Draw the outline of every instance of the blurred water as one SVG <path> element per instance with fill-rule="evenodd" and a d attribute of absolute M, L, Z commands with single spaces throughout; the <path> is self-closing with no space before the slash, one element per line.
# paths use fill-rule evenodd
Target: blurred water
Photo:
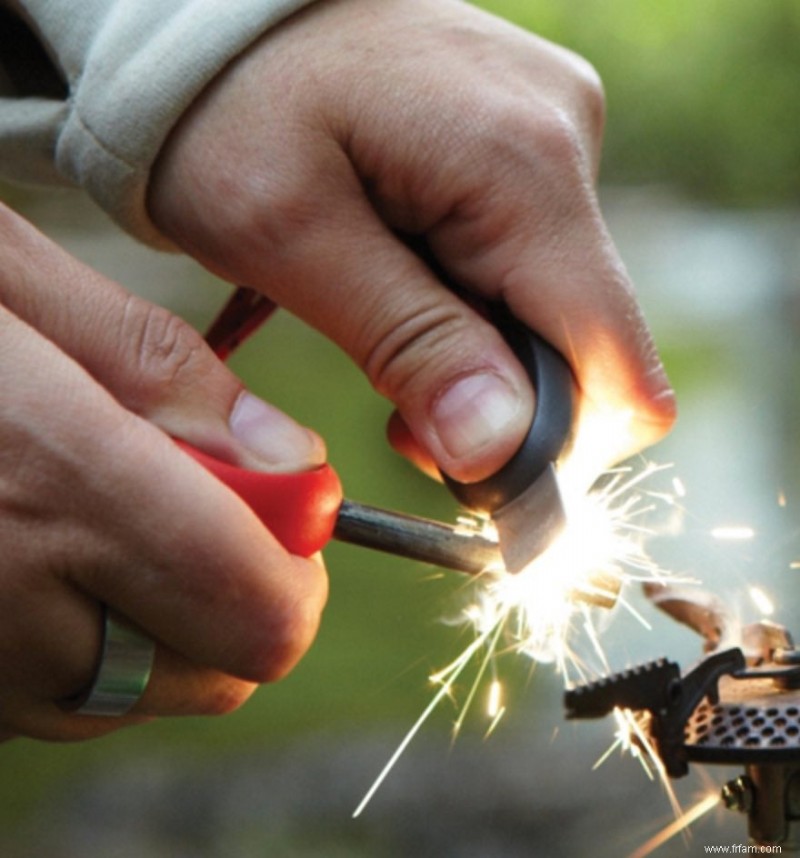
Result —
<path fill-rule="evenodd" d="M 43 805 L 39 819 L 60 822 L 57 836 L 10 838 L 12 854 L 83 855 L 340 855 L 545 856 L 620 856 L 670 818 L 669 805 L 659 785 L 650 785 L 632 762 L 617 761 L 590 775 L 589 768 L 610 740 L 610 724 L 562 725 L 556 682 L 537 700 L 535 728 L 531 726 L 532 709 L 518 713 L 503 737 L 484 744 L 457 745 L 448 756 L 444 745 L 414 747 L 374 812 L 355 828 L 345 817 L 388 754 L 399 736 L 379 736 L 365 744 L 358 732 L 299 742 L 276 758 L 260 759 L 258 772 L 275 772 L 273 779 L 253 787 L 265 809 L 243 812 L 241 785 L 253 776 L 253 761 L 230 759 L 221 778 L 213 761 L 191 770 L 193 814 L 178 799 L 188 788 L 183 763 L 137 754 L 150 764 L 121 761 L 110 776 L 100 767 L 74 795 Z M 776 599 L 775 619 L 800 633 L 795 558 L 800 558 L 800 444 L 795 427 L 800 411 L 796 375 L 800 368 L 797 327 L 800 316 L 800 259 L 797 212 L 724 212 L 695 208 L 659 189 L 608 190 L 603 197 L 606 211 L 677 389 L 681 417 L 673 435 L 649 455 L 669 463 L 687 489 L 682 531 L 653 541 L 653 551 L 665 567 L 696 577 L 730 601 L 748 622 L 760 616 L 745 592 L 750 583 L 762 584 Z M 14 204 L 71 252 L 148 298 L 165 302 L 202 327 L 225 295 L 218 283 L 186 259 L 154 254 L 122 236 L 76 194 L 15 194 Z M 613 668 L 666 654 L 688 665 L 700 654 L 699 642 L 691 633 L 654 614 L 635 593 L 631 599 L 654 627 L 650 632 L 622 613 L 605 633 Z M 693 846 L 676 841 L 657 855 L 701 854 L 701 844 L 745 841 L 743 823 L 733 815 L 715 816 L 700 824 Z M 755 537 L 746 543 L 719 543 L 709 532 L 720 524 L 751 524 Z M 247 830 L 221 844 L 210 834 L 198 837 L 198 809 L 222 831 L 240 822 Z M 687 799 L 700 783 L 696 777 L 678 786 Z M 161 774 L 142 784 L 141 768 Z M 102 801 L 113 795 L 124 797 L 110 809 Z M 280 800 L 281 782 L 295 803 Z"/>

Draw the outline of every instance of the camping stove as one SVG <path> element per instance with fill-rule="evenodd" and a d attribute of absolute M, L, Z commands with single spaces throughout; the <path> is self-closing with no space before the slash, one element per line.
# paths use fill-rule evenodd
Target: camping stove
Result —
<path fill-rule="evenodd" d="M 701 591 L 677 591 L 666 586 L 653 589 L 647 594 L 663 610 L 704 636 L 707 656 L 684 675 L 676 663 L 662 659 L 568 690 L 565 695 L 567 718 L 598 718 L 618 708 L 631 710 L 670 777 L 677 778 L 687 774 L 692 763 L 743 767 L 744 771 L 721 789 L 725 807 L 747 814 L 751 842 L 756 845 L 779 845 L 782 852 L 800 852 L 800 653 L 785 628 L 765 621 L 737 631 L 738 646 L 725 646 L 732 639 L 730 618 L 716 599 Z"/>

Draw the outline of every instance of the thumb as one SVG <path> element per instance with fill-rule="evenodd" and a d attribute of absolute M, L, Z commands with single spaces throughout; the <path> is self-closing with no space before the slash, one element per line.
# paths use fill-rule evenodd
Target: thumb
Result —
<path fill-rule="evenodd" d="M 241 381 L 223 365 L 192 327 L 168 311 L 126 292 L 122 287 L 74 259 L 11 211 L 0 205 L 0 243 L 4 248 L 4 264 L 0 273 L 0 301 L 81 364 L 127 409 L 149 420 L 169 434 L 177 436 L 219 458 L 244 467 L 275 472 L 304 470 L 325 462 L 326 450 L 321 438 L 243 388 Z"/>

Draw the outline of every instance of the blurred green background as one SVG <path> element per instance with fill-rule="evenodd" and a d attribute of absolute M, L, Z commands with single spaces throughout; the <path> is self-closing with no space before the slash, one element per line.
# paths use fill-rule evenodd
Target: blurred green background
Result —
<path fill-rule="evenodd" d="M 740 514 L 726 480 L 752 488 L 752 497 L 769 495 L 776 481 L 791 489 L 798 481 L 792 427 L 799 411 L 792 396 L 798 267 L 795 248 L 800 174 L 800 1 L 792 0 L 668 0 L 658 3 L 624 0 L 489 0 L 479 5 L 581 53 L 596 66 L 606 86 L 608 114 L 602 190 L 613 231 L 634 274 L 681 403 L 688 403 L 676 440 L 666 451 L 697 480 L 704 506 L 729 503 L 732 515 Z M 458 652 L 469 637 L 441 619 L 457 613 L 463 582 L 414 564 L 334 544 L 325 553 L 333 586 L 318 642 L 296 671 L 279 685 L 262 688 L 242 710 L 226 718 L 166 721 L 81 746 L 52 746 L 19 740 L 0 750 L 0 845 L 8 855 L 37 854 L 37 838 L 76 783 L 88 783 L 143 759 L 159 759 L 205 773 L 238 758 L 303 744 L 321 736 L 386 735 L 397 741 L 431 698 L 426 676 Z M 349 497 L 450 520 L 456 507 L 446 494 L 388 451 L 382 432 L 389 410 L 337 349 L 287 314 L 280 314 L 230 362 L 251 388 L 324 434 Z M 1 196 L 80 257 L 142 294 L 166 303 L 202 329 L 225 297 L 224 286 L 188 261 L 159 256 L 128 241 L 72 191 L 52 193 L 4 187 Z M 547 670 L 513 662 L 505 665 L 513 704 L 505 731 L 531 746 L 559 726 L 559 681 Z M 709 454 L 720 443 L 720 428 L 734 424 L 751 428 L 751 448 L 773 454 L 731 452 L 734 468 Z M 361 841 L 356 827 L 348 832 L 341 855 L 402 855 L 392 845 Z M 762 558 L 703 557 L 703 571 L 713 576 L 715 561 L 746 576 L 762 569 Z M 445 747 L 455 708 L 446 704 L 425 730 Z M 759 412 L 747 423 L 753 397 L 742 399 L 732 383 L 749 384 L 761 372 L 771 381 L 758 389 Z M 292 838 L 268 850 L 256 845 L 230 855 L 306 855 Z M 378 771 L 366 770 L 348 788 L 347 803 L 353 807 Z M 677 562 L 690 569 L 701 549 L 685 539 Z M 334 855 L 336 843 L 329 838 L 316 855 Z M 207 854 L 176 845 L 173 855 Z M 493 752 L 491 741 L 481 751 L 488 766 Z M 469 723 L 467 729 L 480 736 L 484 725 Z M 741 248 L 749 248 L 746 264 L 737 262 Z M 692 411 L 714 402 L 717 412 Z M 664 808 L 654 799 L 654 820 Z M 622 645 L 623 658 L 639 658 Z M 607 855 L 622 854 L 612 841 Z M 606 854 L 593 842 L 591 855 Z M 716 485 L 712 501 L 702 495 Z M 580 761 L 587 772 L 594 757 Z M 769 266 L 782 259 L 779 274 Z"/>
<path fill-rule="evenodd" d="M 566 3 L 539 0 L 496 0 L 479 4 L 583 55 L 597 67 L 606 85 L 609 111 L 603 177 L 606 182 L 663 182 L 680 187 L 693 197 L 726 204 L 765 205 L 796 202 L 800 193 L 800 154 L 798 150 L 798 113 L 800 5 L 796 0 L 707 0 L 701 3 L 684 0 L 648 4 L 637 0 L 576 0 Z"/>

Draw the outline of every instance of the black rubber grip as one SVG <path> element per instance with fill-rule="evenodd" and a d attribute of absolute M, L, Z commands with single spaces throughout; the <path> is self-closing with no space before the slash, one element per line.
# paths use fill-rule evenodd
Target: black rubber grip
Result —
<path fill-rule="evenodd" d="M 569 442 L 572 433 L 575 387 L 571 369 L 563 356 L 550 345 L 515 318 L 503 303 L 494 303 L 487 306 L 489 318 L 500 331 L 525 369 L 536 394 L 536 400 L 534 416 L 525 440 L 506 465 L 493 475 L 479 482 L 467 483 L 457 482 L 443 473 L 445 483 L 461 504 L 472 510 L 491 513 L 499 509 L 518 496 L 534 482 L 549 465 L 557 460 Z"/>

